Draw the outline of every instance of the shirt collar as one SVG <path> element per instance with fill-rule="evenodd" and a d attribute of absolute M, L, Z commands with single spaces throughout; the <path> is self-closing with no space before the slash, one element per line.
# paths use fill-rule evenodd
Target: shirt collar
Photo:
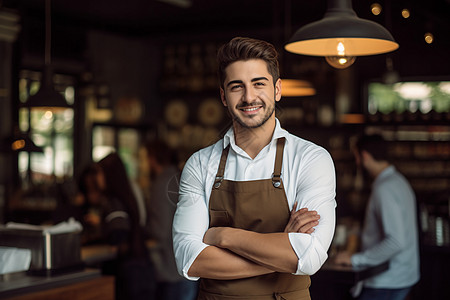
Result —
<path fill-rule="evenodd" d="M 387 167 L 376 177 L 375 181 L 379 181 L 382 180 L 387 177 L 394 173 L 396 169 L 395 168 L 393 165 L 391 165 Z"/>
<path fill-rule="evenodd" d="M 289 134 L 285 129 L 281 128 L 280 121 L 276 118 L 275 117 L 276 124 L 274 132 L 272 138 L 271 143 L 275 140 L 284 137 L 286 138 L 286 143 L 288 143 L 289 138 Z M 223 143 L 223 147 L 224 149 L 231 143 L 233 147 L 235 144 L 235 138 L 233 129 L 232 125 L 228 130 L 224 136 Z"/>

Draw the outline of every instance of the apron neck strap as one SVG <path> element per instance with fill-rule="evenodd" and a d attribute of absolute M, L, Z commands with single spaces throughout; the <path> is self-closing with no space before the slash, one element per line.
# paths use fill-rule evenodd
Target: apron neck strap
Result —
<path fill-rule="evenodd" d="M 217 189 L 220 185 L 223 179 L 225 167 L 227 159 L 228 153 L 229 153 L 230 145 L 229 145 L 224 149 L 223 149 L 219 166 L 218 171 L 216 175 L 215 181 L 213 186 Z"/>
<path fill-rule="evenodd" d="M 281 184 L 281 174 L 283 155 L 285 142 L 285 138 L 284 137 L 277 139 L 277 148 L 273 174 L 272 179 L 273 185 L 278 188 Z M 230 147 L 229 144 L 222 152 L 221 159 L 219 165 L 218 171 L 215 178 L 214 187 L 217 188 L 220 186 L 223 179 L 226 163 Z"/>
<path fill-rule="evenodd" d="M 283 155 L 285 142 L 285 138 L 283 136 L 282 138 L 278 138 L 277 143 L 277 148 L 276 155 L 275 159 L 274 170 L 272 178 L 273 185 L 276 187 L 280 187 L 281 183 L 281 174 Z"/>

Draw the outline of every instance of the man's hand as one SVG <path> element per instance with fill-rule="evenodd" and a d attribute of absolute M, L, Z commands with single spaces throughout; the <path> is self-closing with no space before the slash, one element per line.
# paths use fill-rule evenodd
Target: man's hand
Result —
<path fill-rule="evenodd" d="M 308 208 L 303 208 L 296 211 L 297 202 L 295 202 L 291 211 L 290 217 L 289 221 L 284 230 L 284 232 L 290 232 L 305 233 L 310 234 L 315 231 L 313 227 L 318 225 L 320 217 L 316 211 L 309 211 Z"/>
<path fill-rule="evenodd" d="M 347 251 L 343 251 L 338 253 L 337 254 L 334 260 L 336 264 L 348 265 L 352 265 L 351 260 L 351 256 L 353 255 L 349 252 Z"/>

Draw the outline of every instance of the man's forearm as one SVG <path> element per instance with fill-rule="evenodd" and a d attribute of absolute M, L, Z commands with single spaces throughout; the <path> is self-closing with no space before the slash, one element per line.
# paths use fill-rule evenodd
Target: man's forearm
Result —
<path fill-rule="evenodd" d="M 245 278 L 271 273 L 274 272 L 273 271 L 238 255 L 226 249 L 219 248 L 215 246 L 208 246 L 198 255 L 188 272 L 188 276 L 196 277 L 225 280 Z"/>
<path fill-rule="evenodd" d="M 297 268 L 298 259 L 289 241 L 288 233 L 269 233 L 265 234 L 239 229 L 226 227 L 210 229 L 205 236 L 205 243 L 227 249 L 240 256 L 266 268 L 274 271 L 288 273 L 295 273 Z"/>

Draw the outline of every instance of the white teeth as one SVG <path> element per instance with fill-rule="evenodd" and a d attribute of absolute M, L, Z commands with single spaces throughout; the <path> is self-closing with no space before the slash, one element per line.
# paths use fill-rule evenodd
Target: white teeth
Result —
<path fill-rule="evenodd" d="M 258 109 L 258 107 L 254 108 L 245 108 L 242 110 L 247 112 L 250 111 L 254 111 Z"/>

